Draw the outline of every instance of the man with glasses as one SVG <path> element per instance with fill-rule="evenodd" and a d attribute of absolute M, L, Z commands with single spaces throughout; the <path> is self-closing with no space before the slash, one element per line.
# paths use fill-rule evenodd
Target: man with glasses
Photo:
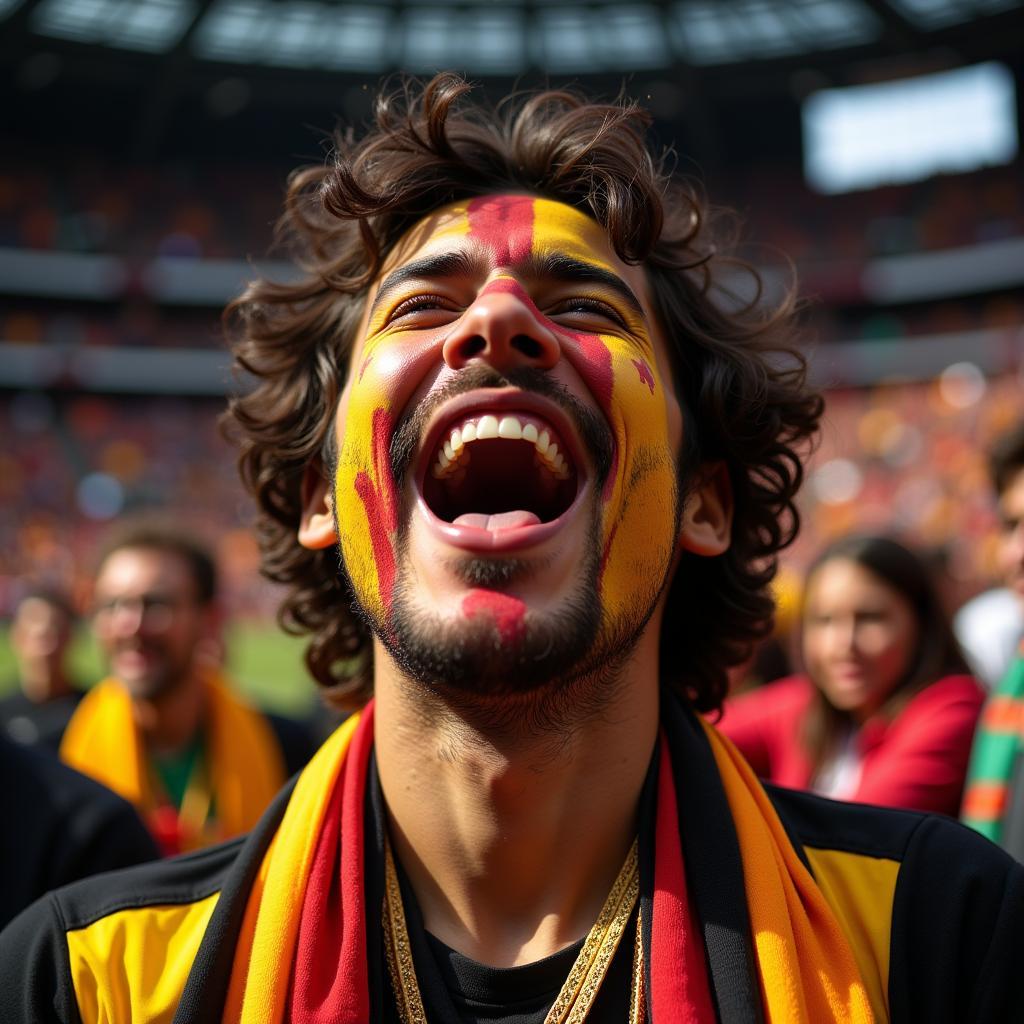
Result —
<path fill-rule="evenodd" d="M 124 796 L 139 809 L 165 853 L 181 853 L 249 830 L 286 778 L 308 759 L 310 741 L 297 723 L 264 715 L 243 704 L 232 692 L 219 669 L 221 612 L 216 601 L 216 569 L 210 554 L 191 538 L 154 524 L 134 524 L 111 538 L 101 554 L 94 590 L 94 633 L 108 661 L 110 676 L 91 690 L 69 724 L 60 748 L 63 760 Z"/>

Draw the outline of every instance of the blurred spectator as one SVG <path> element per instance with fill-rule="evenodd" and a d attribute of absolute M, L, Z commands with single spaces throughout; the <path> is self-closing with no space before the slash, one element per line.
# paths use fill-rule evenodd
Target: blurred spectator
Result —
<path fill-rule="evenodd" d="M 1014 429 L 1000 438 L 993 447 L 990 462 L 992 478 L 996 493 L 999 516 L 998 560 L 1006 586 L 982 594 L 965 604 L 955 617 L 954 624 L 959 642 L 977 675 L 990 686 L 998 685 L 1008 670 L 1019 642 L 1024 633 L 1024 419 Z"/>
<path fill-rule="evenodd" d="M 67 767 L 46 751 L 28 749 L 0 737 L 0 776 L 5 781 L 0 793 L 0 818 L 4 823 L 0 847 L 0 928 L 43 893 L 89 875 L 152 860 L 158 856 L 157 847 L 130 804 L 96 782 Z"/>
<path fill-rule="evenodd" d="M 54 589 L 38 587 L 27 591 L 15 607 L 9 637 L 17 668 L 16 692 L 0 701 L 0 723 L 9 739 L 22 744 L 40 744 L 56 752 L 67 723 L 82 697 L 81 691 L 72 682 L 67 671 L 67 652 L 72 636 L 75 617 L 69 597 Z"/>
<path fill-rule="evenodd" d="M 137 806 L 166 854 L 207 845 L 249 830 L 287 777 L 306 763 L 313 744 L 300 724 L 255 711 L 236 698 L 218 668 L 221 659 L 220 614 L 216 599 L 216 570 L 211 556 L 190 537 L 156 524 L 136 523 L 121 529 L 103 549 L 95 585 L 94 631 L 110 663 L 111 676 L 89 692 L 71 720 L 61 746 L 62 759 L 109 786 Z"/>
<path fill-rule="evenodd" d="M 924 563 L 908 549 L 884 536 L 854 536 L 838 541 L 823 552 L 808 571 L 804 590 L 801 643 L 805 674 L 789 677 L 728 702 L 720 729 L 736 743 L 759 775 L 779 784 L 861 802 L 955 814 L 959 806 L 973 731 L 983 699 L 983 690 L 969 675 Z"/>

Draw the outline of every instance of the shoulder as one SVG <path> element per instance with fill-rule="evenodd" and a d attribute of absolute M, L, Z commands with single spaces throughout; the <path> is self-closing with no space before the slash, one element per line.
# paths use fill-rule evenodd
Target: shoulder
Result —
<path fill-rule="evenodd" d="M 131 805 L 103 785 L 62 763 L 48 750 L 21 746 L 7 741 L 0 741 L 0 765 L 6 784 L 0 792 L 0 815 L 7 821 L 20 821 L 27 831 L 22 834 L 23 845 L 30 834 L 42 841 L 51 838 L 63 844 L 85 841 L 105 830 L 114 829 L 120 833 L 141 831 L 143 827 Z M 109 866 L 114 867 L 126 862 L 115 860 Z M 71 879 L 57 879 L 54 884 Z M 157 851 L 151 846 L 153 857 Z"/>
<path fill-rule="evenodd" d="M 896 808 L 832 800 L 812 793 L 763 784 L 792 840 L 807 848 L 839 851 L 862 856 L 888 859 L 917 874 L 936 866 L 947 879 L 957 872 L 984 874 L 994 870 L 997 877 L 1010 877 L 1015 870 L 1024 875 L 1024 869 L 995 845 L 950 817 Z"/>
<path fill-rule="evenodd" d="M 1014 962 L 1024 944 L 1024 867 L 977 833 L 946 816 L 832 801 L 815 795 L 765 787 L 798 852 L 802 853 L 825 897 L 858 947 L 870 948 L 875 961 L 882 964 L 894 1021 L 981 1022 L 1014 1019 L 1011 1007 L 1024 1003 L 1024 974 Z"/>
<path fill-rule="evenodd" d="M 244 840 L 240 838 L 198 852 L 101 874 L 55 890 L 48 898 L 67 932 L 85 929 L 102 920 L 122 915 L 136 914 L 139 922 L 144 922 L 146 910 L 158 907 L 189 907 L 203 902 L 219 893 L 226 874 L 235 861 Z"/>
<path fill-rule="evenodd" d="M 980 709 L 986 699 L 986 691 L 974 676 L 963 674 L 944 676 L 921 689 L 908 701 L 902 713 L 903 715 L 935 708 L 956 705 Z"/>
<path fill-rule="evenodd" d="M 809 792 L 793 790 L 769 784 L 763 784 L 791 839 L 798 847 L 845 852 L 856 855 L 888 859 L 898 863 L 902 861 L 914 832 L 926 816 L 918 813 L 858 803 L 836 801 Z"/>
<path fill-rule="evenodd" d="M 799 718 L 805 713 L 813 698 L 814 686 L 806 676 L 794 674 L 740 694 L 726 701 L 721 720 L 723 725 L 765 716 L 781 719 Z"/>
<path fill-rule="evenodd" d="M 128 1019 L 102 1016 L 101 1008 L 131 1007 L 131 1019 L 168 1019 L 182 990 L 225 879 L 244 842 L 240 839 L 194 854 L 98 875 L 53 891 L 26 908 L 0 935 L 0 1019 L 79 1021 L 82 998 L 97 1008 L 97 1019 Z M 155 973 L 145 965 L 161 965 Z"/>

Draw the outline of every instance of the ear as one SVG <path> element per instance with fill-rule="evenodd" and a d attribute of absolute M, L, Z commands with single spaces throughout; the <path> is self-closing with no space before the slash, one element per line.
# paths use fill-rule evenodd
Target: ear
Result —
<path fill-rule="evenodd" d="M 733 498 L 730 478 L 725 464 L 720 461 L 703 465 L 698 470 L 696 479 L 685 499 L 680 530 L 679 543 L 680 549 L 704 556 L 718 556 L 729 548 L 731 541 L 731 529 L 733 517 Z"/>
<path fill-rule="evenodd" d="M 338 538 L 333 507 L 333 494 L 331 481 L 324 475 L 322 465 L 314 463 L 307 466 L 303 477 L 301 490 L 302 506 L 302 514 L 297 537 L 300 545 L 309 549 L 323 549 L 337 543 Z"/>

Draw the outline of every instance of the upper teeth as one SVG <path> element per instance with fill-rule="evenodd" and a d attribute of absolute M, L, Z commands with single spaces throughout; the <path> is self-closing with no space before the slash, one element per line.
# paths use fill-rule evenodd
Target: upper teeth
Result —
<path fill-rule="evenodd" d="M 552 442 L 549 430 L 526 416 L 505 414 L 499 418 L 491 413 L 464 420 L 454 427 L 439 446 L 437 459 L 432 470 L 434 477 L 442 478 L 458 474 L 470 461 L 469 445 L 478 441 L 498 438 L 524 440 L 534 445 L 538 462 L 551 472 L 556 478 L 564 480 L 569 477 L 569 468 L 565 456 L 560 453 L 557 443 Z"/>

